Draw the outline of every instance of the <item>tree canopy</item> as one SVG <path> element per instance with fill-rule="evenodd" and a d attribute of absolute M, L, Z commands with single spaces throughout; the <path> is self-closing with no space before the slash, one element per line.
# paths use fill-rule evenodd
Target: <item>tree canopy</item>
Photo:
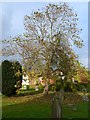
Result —
<path fill-rule="evenodd" d="M 62 3 L 62 2 L 58 4 L 51 4 L 47 5 L 44 9 L 39 9 L 36 11 L 32 11 L 31 15 L 26 15 L 24 18 L 24 25 L 26 32 L 22 35 L 17 36 L 13 38 L 12 37 L 8 40 L 7 40 L 3 42 L 8 44 L 7 45 L 3 50 L 3 54 L 10 55 L 18 54 L 21 56 L 23 64 L 28 71 L 30 71 L 34 70 L 35 73 L 40 74 L 47 78 L 52 77 L 53 71 L 56 69 L 63 72 L 66 75 L 71 73 L 68 72 L 72 72 L 74 75 L 75 70 L 77 66 L 77 56 L 73 50 L 72 47 L 72 45 L 74 45 L 80 48 L 83 46 L 83 42 L 80 37 L 81 28 L 80 30 L 78 27 L 78 20 L 77 13 L 70 7 L 68 3 Z"/>

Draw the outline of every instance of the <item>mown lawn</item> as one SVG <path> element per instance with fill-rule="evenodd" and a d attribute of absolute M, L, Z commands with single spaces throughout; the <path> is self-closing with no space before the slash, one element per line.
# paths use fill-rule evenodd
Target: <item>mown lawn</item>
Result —
<path fill-rule="evenodd" d="M 69 108 L 64 105 L 63 108 L 63 118 L 88 118 L 88 103 L 86 102 L 82 102 L 75 105 L 75 110 L 72 109 L 74 108 Z"/>
<path fill-rule="evenodd" d="M 31 95 L 19 97 L 12 97 L 11 99 L 9 98 L 3 98 L 2 107 L 3 105 L 2 110 L 3 111 L 2 114 L 3 118 L 50 118 L 51 114 L 51 108 L 50 97 L 50 95 L 48 99 L 48 96 L 44 96 L 41 94 L 37 94 L 39 95 Z"/>
<path fill-rule="evenodd" d="M 44 95 L 40 93 L 41 94 L 33 95 L 24 96 L 16 97 L 5 97 L 3 98 L 2 107 L 2 117 L 5 118 L 51 118 L 51 113 L 52 109 L 51 109 L 52 104 L 52 100 L 53 94 L 50 94 L 46 96 L 42 96 Z M 88 118 L 88 102 L 78 100 L 76 103 L 76 99 L 78 99 L 78 95 L 75 100 L 75 98 L 74 97 L 72 102 L 72 99 L 68 100 L 67 98 L 66 101 L 63 102 L 63 104 L 62 109 L 63 107 L 62 114 L 63 118 Z M 69 104 L 73 103 L 74 100 L 75 102 L 75 110 L 73 110 L 73 107 L 68 107 Z"/>
<path fill-rule="evenodd" d="M 3 107 L 3 117 L 12 118 L 49 118 L 50 116 L 50 105 L 44 103 L 40 103 L 36 102 L 34 103 L 24 103 L 15 105 L 11 105 L 6 107 Z"/>

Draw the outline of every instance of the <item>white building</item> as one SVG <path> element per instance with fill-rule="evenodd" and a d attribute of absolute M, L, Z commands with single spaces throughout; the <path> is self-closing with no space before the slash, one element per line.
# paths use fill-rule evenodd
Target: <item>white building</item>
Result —
<path fill-rule="evenodd" d="M 28 75 L 24 74 L 22 77 L 22 89 L 27 89 L 27 87 L 29 84 L 29 82 Z"/>

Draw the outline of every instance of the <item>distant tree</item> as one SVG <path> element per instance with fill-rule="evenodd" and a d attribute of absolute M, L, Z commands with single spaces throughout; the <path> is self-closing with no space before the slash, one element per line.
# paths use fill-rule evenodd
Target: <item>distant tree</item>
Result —
<path fill-rule="evenodd" d="M 79 63 L 78 64 L 77 72 L 76 76 L 74 76 L 77 81 L 84 83 L 85 82 L 89 82 L 89 78 L 88 69 L 87 69 Z"/>
<path fill-rule="evenodd" d="M 16 62 L 13 62 L 6 60 L 4 61 L 3 61 L 0 67 L 2 68 L 2 94 L 7 95 L 5 96 L 10 96 L 16 94 L 16 88 L 14 86 L 18 80 L 21 80 L 21 74 L 20 76 L 21 72 L 21 67 L 20 62 L 19 64 L 16 60 Z"/>
<path fill-rule="evenodd" d="M 88 70 L 88 79 L 90 83 L 90 70 Z"/>

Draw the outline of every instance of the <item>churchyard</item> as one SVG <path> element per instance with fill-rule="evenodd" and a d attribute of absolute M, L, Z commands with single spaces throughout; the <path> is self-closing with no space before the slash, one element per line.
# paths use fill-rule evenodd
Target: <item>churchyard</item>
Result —
<path fill-rule="evenodd" d="M 41 119 L 46 118 L 52 118 L 52 101 L 55 94 L 56 93 L 51 92 L 50 91 L 48 95 L 44 95 L 41 93 L 36 94 L 32 95 L 26 95 L 22 96 L 10 97 L 3 96 L 2 99 L 2 117 L 5 118 L 43 118 Z M 88 118 L 88 108 L 89 106 L 88 101 L 83 100 L 82 94 L 80 93 L 75 93 L 67 92 L 69 93 L 65 93 L 65 97 L 62 102 L 62 118 L 67 118 L 65 119 L 74 118 Z"/>
<path fill-rule="evenodd" d="M 15 31 L 13 28 L 13 32 L 18 32 L 18 29 L 21 28 L 20 25 L 19 16 L 23 14 L 23 19 L 22 19 L 24 27 L 24 31 L 15 35 L 9 34 L 10 36 L 6 37 L 2 39 L 2 49 L 0 52 L 4 59 L 2 59 L 0 66 L 0 106 L 2 109 L 2 120 L 9 118 L 14 119 L 20 119 L 30 118 L 28 119 L 37 118 L 46 118 L 50 119 L 54 118 L 54 119 L 58 118 L 60 120 L 63 118 L 68 119 L 73 119 L 88 118 L 89 116 L 90 104 L 89 106 L 90 98 L 90 70 L 86 64 L 86 59 L 88 62 L 88 56 L 84 56 L 88 53 L 86 47 L 88 48 L 86 41 L 88 37 L 86 36 L 87 30 L 80 27 L 85 23 L 86 26 L 86 21 L 82 22 L 86 17 L 82 15 L 80 23 L 79 19 L 80 15 L 78 17 L 78 12 L 71 7 L 71 4 L 62 2 L 58 3 L 47 3 L 47 5 L 43 6 L 36 2 L 32 8 L 30 3 L 25 3 L 28 5 L 24 7 L 22 1 L 20 4 L 16 4 L 10 3 L 11 7 L 16 9 L 12 11 L 12 15 L 15 16 L 15 21 L 19 21 L 19 25 L 12 20 L 12 24 L 17 27 Z M 29 14 L 22 11 L 27 9 L 32 11 Z M 7 14 L 8 10 L 5 9 L 5 16 L 9 16 L 10 13 Z M 5 26 L 7 21 L 11 19 L 5 19 Z M 83 48 L 80 53 L 78 53 L 81 48 Z M 17 12 L 21 9 L 21 13 Z M 17 11 L 16 14 L 13 11 Z M 77 7 L 78 3 L 75 7 Z M 37 4 L 39 7 L 37 8 Z M 83 12 L 86 10 L 85 8 Z"/>

